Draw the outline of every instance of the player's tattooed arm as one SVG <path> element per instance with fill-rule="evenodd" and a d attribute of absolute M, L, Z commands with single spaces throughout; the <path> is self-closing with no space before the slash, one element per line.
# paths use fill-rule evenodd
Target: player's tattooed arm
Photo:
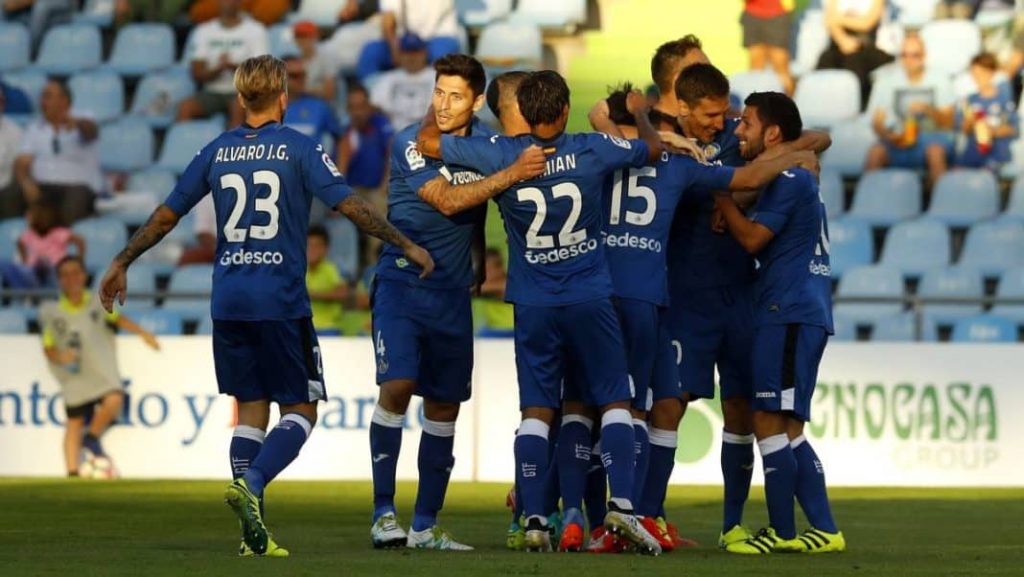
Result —
<path fill-rule="evenodd" d="M 481 180 L 465 184 L 453 185 L 446 176 L 438 176 L 424 184 L 417 192 L 419 197 L 447 217 L 483 203 L 520 182 L 542 175 L 545 170 L 545 155 L 540 147 L 532 145 L 522 151 L 515 162 L 502 170 Z"/>
<path fill-rule="evenodd" d="M 647 145 L 648 149 L 648 162 L 654 162 L 659 159 L 664 149 L 658 131 L 654 128 L 649 119 L 648 112 L 648 105 L 645 96 L 639 92 L 633 91 L 628 94 L 626 101 L 628 111 L 634 116 L 639 136 Z"/>
<path fill-rule="evenodd" d="M 175 212 L 165 205 L 160 205 L 152 214 L 145 224 L 134 233 L 127 245 L 112 261 L 100 284 L 100 295 L 102 306 L 111 313 L 115 297 L 123 307 L 126 298 L 127 280 L 127 269 L 133 262 L 147 250 L 155 245 L 177 225 L 179 217 Z"/>
<path fill-rule="evenodd" d="M 417 148 L 423 156 L 437 159 L 441 159 L 441 131 L 436 122 L 433 106 L 431 104 L 421 124 L 420 130 L 417 135 Z"/>
<path fill-rule="evenodd" d="M 425 278 L 431 274 L 434 268 L 434 263 L 429 253 L 424 249 L 413 242 L 396 228 L 385 218 L 379 214 L 369 202 L 354 193 L 343 200 L 335 207 L 337 211 L 343 214 L 364 233 L 402 249 L 407 258 L 422 269 L 420 278 Z"/>
<path fill-rule="evenodd" d="M 774 233 L 767 227 L 759 223 L 749 220 L 729 196 L 719 195 L 716 199 L 715 209 L 721 216 L 728 231 L 749 254 L 757 254 L 773 239 Z"/>

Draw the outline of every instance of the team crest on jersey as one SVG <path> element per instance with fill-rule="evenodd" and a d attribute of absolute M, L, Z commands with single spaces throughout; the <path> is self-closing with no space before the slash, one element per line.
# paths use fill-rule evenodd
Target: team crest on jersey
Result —
<path fill-rule="evenodd" d="M 704 153 L 706 161 L 711 161 L 715 159 L 721 153 L 721 148 L 719 144 L 714 142 L 709 144 L 704 147 Z"/>
<path fill-rule="evenodd" d="M 395 262 L 397 267 L 401 269 L 408 267 L 409 263 L 407 259 L 403 257 L 399 257 Z"/>
<path fill-rule="evenodd" d="M 408 144 L 405 150 L 405 155 L 406 161 L 411 170 L 417 170 L 422 168 L 426 165 L 426 161 L 416 146 L 415 141 L 408 141 Z"/>

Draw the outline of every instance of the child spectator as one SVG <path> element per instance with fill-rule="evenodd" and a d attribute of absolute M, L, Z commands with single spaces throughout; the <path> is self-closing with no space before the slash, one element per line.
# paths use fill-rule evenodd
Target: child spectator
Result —
<path fill-rule="evenodd" d="M 329 234 L 323 226 L 315 225 L 309 228 L 307 240 L 307 263 L 306 282 L 311 304 L 313 324 L 319 335 L 336 336 L 341 334 L 341 324 L 343 309 L 343 303 L 348 296 L 348 286 L 342 278 L 335 264 L 326 259 L 330 244 Z"/>
<path fill-rule="evenodd" d="M 999 64 L 993 54 L 983 52 L 971 60 L 970 73 L 977 87 L 977 92 L 967 97 L 956 110 L 956 125 L 966 137 L 967 143 L 955 162 L 955 166 L 969 168 L 985 168 L 995 171 L 1011 160 L 1011 143 L 1018 133 L 1018 118 L 1011 92 L 1007 84 L 995 82 Z"/>
<path fill-rule="evenodd" d="M 59 222 L 56 211 L 52 205 L 40 202 L 31 204 L 26 215 L 28 227 L 17 240 L 17 247 L 20 263 L 4 263 L 3 268 L 3 277 L 7 285 L 12 288 L 27 289 L 51 287 L 56 286 L 55 266 L 68 254 L 68 247 L 75 246 L 78 256 L 84 258 L 85 250 L 85 241 Z"/>

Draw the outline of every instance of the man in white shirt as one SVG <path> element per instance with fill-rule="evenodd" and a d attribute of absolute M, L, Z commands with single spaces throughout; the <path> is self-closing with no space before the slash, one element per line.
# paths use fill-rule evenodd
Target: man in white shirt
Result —
<path fill-rule="evenodd" d="M 72 113 L 71 95 L 66 85 L 52 78 L 44 87 L 40 101 L 41 118 L 30 123 L 23 133 L 14 167 L 14 173 L 25 199 L 29 204 L 39 201 L 50 203 L 57 207 L 63 224 L 67 226 L 92 214 L 96 193 L 103 188 L 97 140 L 98 130 L 97 124 L 91 120 Z"/>
<path fill-rule="evenodd" d="M 950 79 L 942 74 L 929 73 L 925 68 L 925 44 L 917 35 L 908 35 L 903 42 L 899 66 L 881 70 L 875 81 L 867 109 L 872 119 L 872 127 L 880 141 L 869 149 L 865 166 L 865 172 L 889 166 L 915 169 L 927 166 L 930 182 L 935 183 L 948 167 L 947 157 L 953 146 L 952 126 L 955 96 Z"/>
<path fill-rule="evenodd" d="M 9 118 L 4 116 L 6 101 L 3 89 L 0 87 L 0 219 L 20 216 L 24 213 L 25 205 L 21 192 L 15 184 L 13 173 L 15 160 L 17 156 L 22 135 L 22 129 Z"/>
<path fill-rule="evenodd" d="M 372 104 L 389 116 L 394 127 L 401 129 L 411 124 L 420 122 L 424 113 L 430 106 L 435 82 L 435 71 L 428 65 L 427 44 L 415 34 L 408 33 L 400 40 L 400 51 L 398 57 L 399 68 L 382 73 L 372 86 L 370 98 Z"/>
<path fill-rule="evenodd" d="M 399 40 L 405 33 L 412 32 L 426 41 L 429 58 L 431 62 L 447 54 L 461 52 L 461 44 L 458 37 L 460 31 L 454 4 L 454 0 L 433 0 L 429 1 L 405 0 L 380 0 L 381 27 L 383 39 L 369 42 L 363 48 L 357 64 L 357 75 L 362 80 L 375 73 L 392 68 L 396 63 L 400 51 Z"/>
<path fill-rule="evenodd" d="M 196 95 L 181 102 L 178 109 L 178 120 L 182 121 L 224 113 L 228 115 L 228 125 L 232 127 L 241 124 L 244 114 L 237 101 L 233 81 L 234 70 L 241 62 L 249 58 L 269 53 L 269 38 L 265 27 L 240 10 L 240 0 L 220 0 L 220 16 L 197 27 L 194 32 L 191 71 L 192 77 L 201 88 Z"/>

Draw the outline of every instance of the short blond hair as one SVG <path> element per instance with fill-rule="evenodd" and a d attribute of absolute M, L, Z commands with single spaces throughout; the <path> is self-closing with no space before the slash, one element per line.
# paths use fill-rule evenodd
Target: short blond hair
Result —
<path fill-rule="evenodd" d="M 247 109 L 254 112 L 261 112 L 269 108 L 279 96 L 287 91 L 287 75 L 285 63 L 281 60 L 269 54 L 250 58 L 242 62 L 235 71 L 234 78 L 234 85 L 237 91 L 242 98 Z"/>

